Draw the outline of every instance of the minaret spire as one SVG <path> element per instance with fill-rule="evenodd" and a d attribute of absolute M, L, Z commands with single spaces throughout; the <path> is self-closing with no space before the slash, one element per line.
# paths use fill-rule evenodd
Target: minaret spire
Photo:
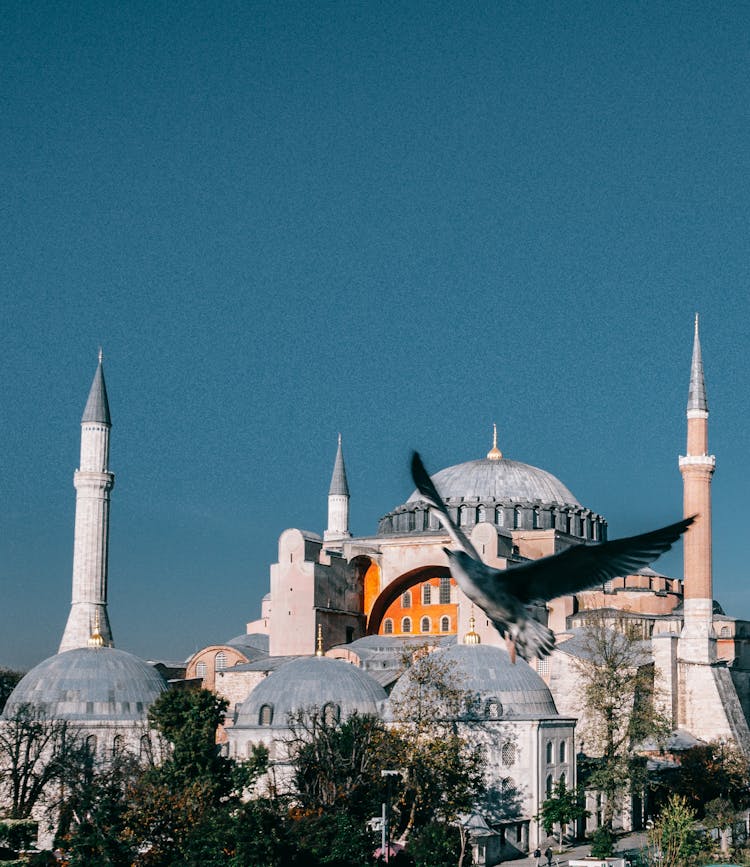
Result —
<path fill-rule="evenodd" d="M 497 445 L 497 427 L 495 423 L 493 423 L 493 445 L 491 449 L 487 454 L 487 459 L 492 460 L 501 460 L 503 456 L 501 451 Z"/>
<path fill-rule="evenodd" d="M 81 421 L 81 439 L 80 464 L 74 475 L 76 499 L 71 609 L 60 646 L 60 652 L 89 645 L 92 638 L 110 647 L 113 643 L 107 610 L 108 537 L 110 494 L 114 484 L 114 476 L 108 468 L 111 421 L 100 348 L 98 363 Z"/>
<path fill-rule="evenodd" d="M 712 662 L 716 657 L 713 623 L 711 496 L 711 482 L 715 467 L 715 457 L 708 454 L 708 410 L 699 335 L 699 321 L 696 313 L 687 410 L 687 442 L 686 455 L 679 458 L 679 465 L 683 480 L 684 516 L 697 515 L 697 519 L 684 536 L 684 625 L 680 643 L 680 655 L 686 660 L 698 662 Z"/>
<path fill-rule="evenodd" d="M 349 490 L 342 448 L 342 438 L 339 432 L 337 449 L 328 497 L 328 525 L 324 535 L 324 541 L 328 541 L 350 537 L 349 526 Z"/>

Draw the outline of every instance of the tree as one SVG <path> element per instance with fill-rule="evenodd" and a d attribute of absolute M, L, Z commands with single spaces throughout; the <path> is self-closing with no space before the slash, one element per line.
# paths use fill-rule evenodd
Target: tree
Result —
<path fill-rule="evenodd" d="M 29 704 L 21 704 L 0 726 L 0 778 L 10 818 L 28 818 L 34 808 L 54 782 L 61 780 L 65 773 L 65 762 L 78 741 L 68 722 L 49 719 L 41 709 Z"/>
<path fill-rule="evenodd" d="M 561 848 L 565 826 L 572 822 L 589 814 L 583 805 L 581 795 L 574 790 L 569 790 L 563 780 L 558 780 L 551 794 L 541 805 L 540 818 L 545 831 L 549 836 L 556 825 L 559 830 L 559 844 Z"/>
<path fill-rule="evenodd" d="M 0 668 L 0 712 L 1 714 L 9 697 L 15 687 L 23 676 L 22 672 L 17 671 L 5 668 Z"/>
<path fill-rule="evenodd" d="M 649 843 L 653 853 L 652 858 L 660 867 L 684 867 L 699 850 L 698 838 L 694 828 L 696 815 L 682 795 L 672 795 L 649 833 Z"/>
<path fill-rule="evenodd" d="M 720 742 L 712 742 L 707 744 L 696 745 L 682 754 L 679 767 L 662 774 L 661 782 L 668 791 L 682 795 L 701 818 L 708 803 L 717 799 L 728 800 L 736 810 L 750 806 L 750 777 L 747 760 L 737 748 Z"/>
<path fill-rule="evenodd" d="M 640 637 L 623 617 L 602 612 L 590 612 L 583 638 L 583 653 L 573 663 L 579 678 L 579 695 L 584 711 L 581 728 L 589 755 L 596 760 L 589 763 L 590 772 L 585 785 L 601 791 L 605 797 L 603 824 L 611 830 L 616 808 L 626 791 L 644 787 L 645 781 L 645 763 L 640 761 L 637 750 L 640 744 L 649 737 L 663 738 L 669 732 L 669 722 L 656 708 L 654 701 L 654 669 L 649 660 Z"/>

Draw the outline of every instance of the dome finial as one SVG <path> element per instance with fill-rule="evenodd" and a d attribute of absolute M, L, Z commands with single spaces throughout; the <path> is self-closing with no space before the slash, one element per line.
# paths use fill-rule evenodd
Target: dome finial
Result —
<path fill-rule="evenodd" d="M 101 364 L 103 360 L 103 350 L 101 346 L 100 345 L 98 352 L 98 360 L 99 364 Z"/>
<path fill-rule="evenodd" d="M 493 445 L 491 450 L 487 454 L 487 459 L 492 460 L 501 460 L 503 456 L 501 451 L 497 448 L 497 428 L 495 423 L 493 423 Z"/>
<path fill-rule="evenodd" d="M 323 640 L 322 625 L 318 623 L 317 632 L 317 638 L 315 655 L 321 658 L 324 654 L 323 649 Z"/>
<path fill-rule="evenodd" d="M 471 614 L 469 621 L 470 630 L 464 635 L 463 643 L 469 645 L 481 644 L 481 639 L 479 635 L 475 630 L 475 618 L 473 612 L 473 605 L 472 603 Z"/>
<path fill-rule="evenodd" d="M 89 647 L 104 647 L 105 642 L 100 630 L 100 620 L 98 608 L 95 613 L 94 625 L 93 630 L 87 642 Z"/>

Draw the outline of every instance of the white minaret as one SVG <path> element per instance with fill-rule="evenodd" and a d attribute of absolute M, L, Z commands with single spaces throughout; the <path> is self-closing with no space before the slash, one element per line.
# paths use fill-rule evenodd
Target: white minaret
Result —
<path fill-rule="evenodd" d="M 324 534 L 324 541 L 331 541 L 350 537 L 349 526 L 349 492 L 343 456 L 341 434 L 339 433 L 337 450 L 328 498 L 328 524 Z"/>
<path fill-rule="evenodd" d="M 113 645 L 107 609 L 108 538 L 110 493 L 114 485 L 114 475 L 108 470 L 109 440 L 111 422 L 100 349 L 99 361 L 82 418 L 80 465 L 74 476 L 76 499 L 71 609 L 59 650 L 61 652 L 89 645 L 89 639 L 96 633 L 105 646 Z"/>

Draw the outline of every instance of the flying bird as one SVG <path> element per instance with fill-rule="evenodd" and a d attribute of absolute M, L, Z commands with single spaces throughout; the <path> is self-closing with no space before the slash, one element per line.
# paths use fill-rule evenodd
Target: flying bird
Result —
<path fill-rule="evenodd" d="M 573 546 L 560 553 L 520 564 L 512 564 L 504 571 L 485 564 L 470 541 L 453 520 L 425 468 L 419 454 L 414 451 L 411 464 L 413 480 L 422 497 L 437 513 L 438 517 L 455 544 L 455 549 L 444 549 L 449 561 L 451 574 L 467 597 L 482 609 L 502 636 L 508 640 L 512 659 L 518 653 L 525 659 L 547 656 L 555 646 L 554 632 L 533 617 L 530 607 L 533 602 L 545 602 L 556 597 L 584 590 L 617 576 L 630 574 L 652 562 L 671 547 L 695 520 L 693 516 L 657 530 L 634 536 L 605 542 L 588 542 Z"/>

